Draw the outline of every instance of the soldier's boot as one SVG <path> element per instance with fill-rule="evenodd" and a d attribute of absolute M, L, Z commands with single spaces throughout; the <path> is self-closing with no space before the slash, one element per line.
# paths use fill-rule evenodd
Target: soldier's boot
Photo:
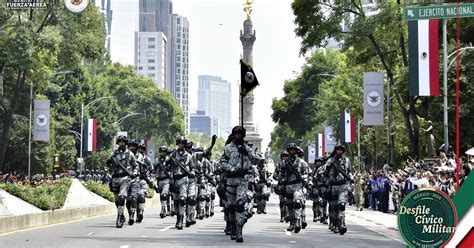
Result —
<path fill-rule="evenodd" d="M 236 220 L 232 221 L 231 222 L 231 240 L 236 240 L 237 238 L 237 232 L 236 228 L 237 229 L 235 221 Z"/>
<path fill-rule="evenodd" d="M 206 203 L 205 210 L 205 218 L 210 218 L 208 217 L 214 215 L 213 214 L 212 212 L 212 215 L 210 215 L 210 206 L 207 204 Z"/>
<path fill-rule="evenodd" d="M 214 200 L 211 199 L 210 206 L 210 215 L 211 217 L 214 216 Z"/>
<path fill-rule="evenodd" d="M 137 220 L 136 221 L 137 223 L 141 223 L 143 219 L 144 215 L 143 216 L 144 210 L 145 209 L 139 209 L 137 216 Z"/>
<path fill-rule="evenodd" d="M 132 207 L 130 214 L 129 215 L 129 219 L 128 223 L 129 225 L 133 225 L 135 221 L 134 219 L 135 215 L 135 211 Z"/>
<path fill-rule="evenodd" d="M 280 205 L 280 221 L 282 224 L 285 220 L 285 210 L 283 206 L 282 205 L 281 203 Z"/>
<path fill-rule="evenodd" d="M 241 243 L 243 242 L 242 230 L 243 226 L 241 225 L 237 225 L 236 230 L 236 242 Z"/>
<path fill-rule="evenodd" d="M 231 223 L 228 219 L 226 222 L 226 227 L 224 231 L 226 235 L 231 235 Z"/>
<path fill-rule="evenodd" d="M 321 219 L 320 218 L 320 223 L 325 224 L 325 225 L 328 224 L 328 218 L 326 214 L 324 213 L 323 212 Z"/>
<path fill-rule="evenodd" d="M 183 220 L 184 216 L 180 214 L 179 215 L 178 213 L 177 218 L 176 226 L 175 226 L 177 230 L 182 230 L 183 228 Z"/>
<path fill-rule="evenodd" d="M 345 235 L 343 234 L 347 232 L 347 228 L 345 224 L 345 220 L 340 220 L 340 224 L 339 231 L 340 235 Z"/>
<path fill-rule="evenodd" d="M 298 218 L 295 222 L 295 226 L 294 231 L 295 233 L 299 233 L 302 227 L 301 224 L 301 220 L 299 219 Z"/>
<path fill-rule="evenodd" d="M 266 209 L 266 201 L 264 200 L 262 204 L 263 205 L 262 208 L 262 212 L 263 214 L 267 214 Z"/>
<path fill-rule="evenodd" d="M 189 212 L 186 216 L 186 225 L 184 226 L 189 227 L 192 225 L 191 219 L 191 215 Z"/>
<path fill-rule="evenodd" d="M 118 228 L 122 228 L 124 223 L 126 219 L 124 215 L 123 214 L 119 214 L 117 215 L 116 226 Z"/>
<path fill-rule="evenodd" d="M 334 231 L 335 225 L 334 220 L 332 216 L 330 216 L 329 219 L 329 229 L 332 231 Z"/>
<path fill-rule="evenodd" d="M 295 220 L 291 219 L 293 220 L 290 220 L 290 225 L 287 229 L 287 231 L 291 231 L 290 232 L 295 230 Z"/>
<path fill-rule="evenodd" d="M 335 233 L 339 233 L 339 223 L 338 218 L 334 218 L 334 227 L 333 232 Z"/>
<path fill-rule="evenodd" d="M 306 216 L 307 215 L 302 215 L 301 218 L 301 228 L 304 229 L 307 227 Z"/>
<path fill-rule="evenodd" d="M 195 217 L 195 213 L 191 213 L 191 225 L 193 225 L 197 223 Z"/>
<path fill-rule="evenodd" d="M 167 216 L 166 205 L 162 204 L 160 215 L 160 218 L 165 218 Z"/>
<path fill-rule="evenodd" d="M 262 208 L 261 204 L 258 204 L 257 207 L 257 214 L 262 214 Z"/>

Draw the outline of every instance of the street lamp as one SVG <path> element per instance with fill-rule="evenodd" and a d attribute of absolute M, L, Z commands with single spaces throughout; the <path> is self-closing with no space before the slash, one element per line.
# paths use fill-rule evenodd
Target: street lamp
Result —
<path fill-rule="evenodd" d="M 84 104 L 83 102 L 81 105 L 81 116 L 80 123 L 81 121 L 80 139 L 80 157 L 82 161 L 83 145 L 83 123 L 84 113 L 84 109 L 102 100 L 107 99 L 113 98 L 115 97 L 108 96 L 106 97 L 102 97 L 94 100 L 85 105 Z"/>
<path fill-rule="evenodd" d="M 146 117 L 146 110 L 144 113 L 140 113 L 136 112 L 131 113 L 120 118 L 115 122 L 118 123 L 119 123 L 119 124 L 125 120 L 126 119 L 130 117 L 138 115 L 142 115 Z"/>

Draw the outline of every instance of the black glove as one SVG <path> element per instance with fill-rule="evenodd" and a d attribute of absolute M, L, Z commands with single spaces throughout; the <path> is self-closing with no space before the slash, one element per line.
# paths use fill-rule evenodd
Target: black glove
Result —
<path fill-rule="evenodd" d="M 131 179 L 134 179 L 139 175 L 133 174 L 131 175 L 130 176 Z"/>
<path fill-rule="evenodd" d="M 243 155 L 246 156 L 250 155 L 249 154 L 244 145 L 239 145 L 238 147 L 238 151 Z"/>

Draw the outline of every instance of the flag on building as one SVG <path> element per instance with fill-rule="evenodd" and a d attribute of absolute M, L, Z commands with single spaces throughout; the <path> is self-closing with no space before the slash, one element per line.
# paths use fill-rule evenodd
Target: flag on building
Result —
<path fill-rule="evenodd" d="M 409 59 L 409 92 L 410 96 L 440 96 L 439 68 L 439 55 L 438 32 L 438 28 L 439 20 L 435 19 L 429 20 L 408 21 Z"/>
<path fill-rule="evenodd" d="M 89 118 L 86 127 L 84 131 L 84 145 L 85 143 L 84 150 L 87 151 L 91 151 L 95 152 L 96 151 L 97 137 L 97 119 L 95 118 Z"/>
<path fill-rule="evenodd" d="M 331 152 L 333 151 L 336 144 L 336 140 L 334 136 L 334 131 L 332 126 L 327 126 L 325 127 L 324 136 L 324 142 L 323 151 L 326 152 Z"/>
<path fill-rule="evenodd" d="M 326 139 L 324 134 L 323 133 L 319 133 L 317 134 L 316 151 L 316 157 L 323 157 L 325 154 L 325 141 Z"/>
<path fill-rule="evenodd" d="M 355 142 L 356 138 L 356 120 L 348 110 L 345 110 L 341 112 L 341 142 L 346 143 L 351 143 Z"/>
<path fill-rule="evenodd" d="M 241 89 L 240 93 L 242 97 L 244 97 L 258 85 L 259 85 L 257 78 L 251 66 L 240 60 L 241 68 Z"/>

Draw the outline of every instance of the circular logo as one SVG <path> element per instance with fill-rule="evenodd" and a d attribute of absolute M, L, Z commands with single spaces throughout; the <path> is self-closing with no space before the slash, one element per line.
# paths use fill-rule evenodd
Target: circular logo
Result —
<path fill-rule="evenodd" d="M 68 10 L 72 12 L 77 13 L 82 12 L 88 6 L 89 0 L 64 0 L 65 5 Z"/>
<path fill-rule="evenodd" d="M 380 105 L 382 101 L 382 97 L 380 93 L 377 91 L 371 91 L 367 94 L 366 99 L 366 101 L 368 105 L 372 107 L 376 107 Z"/>
<path fill-rule="evenodd" d="M 398 216 L 398 226 L 401 234 L 407 244 L 411 247 L 440 247 L 449 241 L 454 233 L 457 222 L 457 217 L 456 210 L 450 198 L 445 194 L 439 190 L 426 189 L 422 190 L 416 190 L 409 194 L 402 202 Z"/>
<path fill-rule="evenodd" d="M 247 72 L 245 76 L 245 80 L 247 83 L 251 83 L 253 82 L 255 77 L 254 78 L 254 74 L 250 72 Z"/>
<path fill-rule="evenodd" d="M 42 126 L 42 127 L 46 125 L 47 123 L 48 125 L 48 117 L 44 114 L 38 114 L 35 119 L 36 123 L 38 126 Z"/>

